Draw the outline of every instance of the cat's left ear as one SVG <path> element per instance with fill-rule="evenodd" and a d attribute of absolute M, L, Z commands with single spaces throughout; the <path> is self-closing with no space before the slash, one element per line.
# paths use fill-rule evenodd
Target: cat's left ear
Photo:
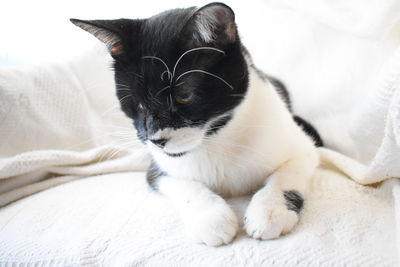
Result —
<path fill-rule="evenodd" d="M 196 45 L 207 44 L 215 44 L 224 45 L 235 42 L 237 39 L 237 28 L 235 22 L 235 16 L 233 10 L 228 6 L 222 3 L 211 3 L 196 10 L 186 25 L 183 30 L 185 37 L 192 37 Z"/>
<path fill-rule="evenodd" d="M 92 34 L 106 45 L 110 53 L 114 57 L 118 57 L 124 53 L 124 45 L 122 37 L 127 29 L 129 24 L 127 20 L 123 19 L 115 20 L 89 20 L 69 19 L 75 25 Z"/>

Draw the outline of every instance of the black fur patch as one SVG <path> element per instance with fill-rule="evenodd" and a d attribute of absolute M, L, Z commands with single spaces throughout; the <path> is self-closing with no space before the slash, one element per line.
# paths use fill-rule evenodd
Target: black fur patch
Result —
<path fill-rule="evenodd" d="M 240 104 L 246 94 L 248 86 L 248 71 L 246 62 L 242 52 L 242 45 L 236 29 L 233 11 L 227 6 L 221 3 L 213 3 L 199 9 L 195 7 L 169 10 L 146 19 L 93 20 L 87 21 L 73 19 L 72 22 L 95 36 L 119 53 L 111 53 L 114 58 L 114 68 L 117 87 L 117 95 L 121 103 L 122 109 L 129 118 L 133 119 L 138 136 L 143 143 L 157 131 L 167 128 L 201 127 L 217 116 L 231 111 Z M 193 96 L 191 101 L 186 104 L 176 100 L 188 95 Z M 227 120 L 220 122 L 211 133 L 215 132 L 226 124 Z M 211 27 L 204 28 L 210 32 L 206 33 L 203 28 L 198 27 L 199 23 L 205 23 Z M 205 34 L 212 37 L 209 41 L 204 39 Z"/>
<path fill-rule="evenodd" d="M 273 85 L 280 96 L 285 103 L 289 111 L 293 114 L 293 110 L 292 111 L 290 96 L 288 91 L 286 87 L 280 80 L 276 78 L 266 74 L 252 64 L 251 66 L 256 72 L 261 79 L 267 82 L 268 81 Z M 293 115 L 295 122 L 302 128 L 304 132 L 308 135 L 314 140 L 315 146 L 319 147 L 323 146 L 323 141 L 316 129 L 308 122 L 300 117 L 295 115 Z M 246 53 L 248 53 L 245 49 Z"/>
<path fill-rule="evenodd" d="M 290 112 L 292 112 L 291 102 L 289 93 L 286 87 L 281 81 L 274 77 L 265 74 L 265 75 L 269 81 L 273 84 L 279 94 L 286 104 Z"/>
<path fill-rule="evenodd" d="M 148 170 L 147 169 L 146 178 L 148 183 L 150 187 L 151 188 L 156 191 L 158 191 L 157 182 L 158 179 L 162 176 L 168 175 L 167 174 L 167 173 L 161 170 L 157 164 L 153 161 L 152 161 L 150 166 Z"/>
<path fill-rule="evenodd" d="M 282 82 L 255 67 L 247 50 L 241 43 L 235 24 L 233 11 L 227 6 L 221 3 L 213 3 L 199 9 L 194 7 L 183 9 L 169 10 L 146 19 L 93 20 L 87 21 L 72 19 L 73 23 L 94 35 L 106 44 L 115 60 L 114 65 L 117 95 L 120 100 L 122 109 L 129 118 L 133 119 L 139 139 L 144 142 L 157 131 L 166 128 L 201 127 L 217 116 L 231 111 L 241 103 L 248 89 L 248 69 L 246 58 L 250 63 L 250 68 L 253 68 L 262 79 L 273 84 L 290 111 L 292 111 L 289 93 Z M 313 126 L 295 115 L 294 120 L 314 139 L 317 146 L 322 146 L 322 140 Z M 214 40 L 202 40 L 202 29 L 197 28 L 199 22 L 213 21 L 209 34 Z M 226 117 L 213 124 L 207 135 L 213 134 L 226 125 L 232 117 Z M 186 95 L 193 95 L 193 101 L 184 105 L 175 99 Z"/>
<path fill-rule="evenodd" d="M 303 206 L 304 202 L 304 200 L 299 192 L 295 190 L 291 190 L 289 191 L 284 191 L 283 194 L 286 201 L 286 205 L 288 209 L 297 212 L 295 213 L 299 213 L 301 210 Z"/>
<path fill-rule="evenodd" d="M 315 146 L 320 147 L 324 146 L 323 145 L 323 143 L 322 139 L 317 131 L 311 124 L 300 117 L 295 115 L 293 117 L 296 123 L 302 128 L 304 132 L 308 135 L 314 140 Z"/>
<path fill-rule="evenodd" d="M 289 111 L 292 112 L 290 96 L 288 91 L 285 86 L 281 81 L 276 78 L 269 75 L 268 75 L 261 70 L 256 67 L 255 67 L 253 63 L 251 63 L 251 68 L 253 68 L 261 79 L 266 82 L 270 82 L 274 87 L 278 93 L 281 97 L 281 98 L 285 103 Z"/>

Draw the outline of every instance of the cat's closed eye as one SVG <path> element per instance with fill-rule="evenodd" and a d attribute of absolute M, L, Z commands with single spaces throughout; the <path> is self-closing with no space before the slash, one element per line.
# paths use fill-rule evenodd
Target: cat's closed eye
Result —
<path fill-rule="evenodd" d="M 193 94 L 188 94 L 186 95 L 178 95 L 175 97 L 175 101 L 180 104 L 185 104 L 183 105 L 189 104 L 193 102 L 194 96 Z"/>

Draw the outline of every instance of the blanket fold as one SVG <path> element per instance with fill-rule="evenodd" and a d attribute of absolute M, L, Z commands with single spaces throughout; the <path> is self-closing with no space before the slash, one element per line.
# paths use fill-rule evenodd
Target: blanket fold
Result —
<path fill-rule="evenodd" d="M 0 72 L 0 140 L 0 207 L 26 196 L 33 194 L 53 186 L 84 177 L 108 173 L 145 170 L 149 162 L 146 150 L 137 140 L 131 123 L 120 110 L 114 91 L 113 73 L 110 67 L 110 59 L 103 49 L 97 48 L 82 59 L 61 64 L 35 66 L 19 69 L 5 69 Z"/>

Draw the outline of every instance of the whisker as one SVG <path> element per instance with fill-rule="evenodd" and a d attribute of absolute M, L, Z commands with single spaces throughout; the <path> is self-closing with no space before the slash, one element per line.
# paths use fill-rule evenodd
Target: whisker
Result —
<path fill-rule="evenodd" d="M 185 75 L 192 73 L 198 72 L 201 73 L 206 74 L 218 79 L 223 82 L 229 87 L 230 87 L 232 91 L 234 89 L 232 85 L 231 85 L 226 81 L 222 78 L 216 75 L 206 71 L 202 70 L 191 70 L 187 71 L 180 75 L 175 81 L 177 81 Z"/>
<path fill-rule="evenodd" d="M 174 87 L 178 87 L 185 83 L 186 82 L 181 82 L 175 85 L 174 86 Z"/>
<path fill-rule="evenodd" d="M 168 67 L 168 66 L 161 58 L 153 56 L 143 56 L 142 59 L 155 59 L 161 62 L 165 67 L 169 77 L 172 75 Z M 162 78 L 163 73 L 161 76 Z"/>
<path fill-rule="evenodd" d="M 164 91 L 168 89 L 169 87 L 170 89 L 170 85 L 169 85 L 165 87 L 160 90 L 159 91 L 155 96 L 156 96 L 156 97 Z"/>
<path fill-rule="evenodd" d="M 114 110 L 118 110 L 116 109 L 120 110 L 120 103 L 119 103 L 117 104 L 116 104 L 108 108 L 106 109 L 108 110 L 106 110 L 100 114 L 101 119 L 102 118 L 109 113 Z"/>
<path fill-rule="evenodd" d="M 129 86 L 124 84 L 116 83 L 115 85 L 118 87 L 127 88 L 131 88 Z"/>
<path fill-rule="evenodd" d="M 143 75 L 141 75 L 135 72 L 131 71 L 126 71 L 126 73 L 135 75 L 136 77 L 143 78 Z"/>
<path fill-rule="evenodd" d="M 110 143 L 108 149 L 102 152 L 99 156 L 100 156 L 97 162 L 101 162 L 106 161 L 111 159 L 112 160 L 117 154 L 121 152 L 126 153 L 132 153 L 133 151 L 134 150 L 139 148 L 140 149 L 137 145 L 141 143 L 138 143 L 138 140 L 130 140 L 127 142 L 122 143 L 118 143 L 119 140 Z"/>
<path fill-rule="evenodd" d="M 182 58 L 186 55 L 192 52 L 200 50 L 211 50 L 216 51 L 225 55 L 225 52 L 219 49 L 211 47 L 197 47 L 199 48 L 194 48 L 189 50 L 185 52 L 180 56 L 175 64 L 173 69 L 171 82 L 172 84 L 172 80 L 175 75 L 175 72 L 178 65 Z"/>
<path fill-rule="evenodd" d="M 150 97 L 150 101 L 154 101 L 158 104 L 161 104 L 161 102 L 156 98 L 158 94 L 158 92 L 154 97 L 152 90 L 149 90 L 148 92 Z"/>
<path fill-rule="evenodd" d="M 131 91 L 131 89 L 125 88 L 117 88 L 116 91 Z"/>
<path fill-rule="evenodd" d="M 162 81 L 164 81 L 164 77 L 163 77 L 166 72 L 168 74 L 168 78 L 170 81 L 172 77 L 170 76 L 172 75 L 171 72 L 170 72 L 167 70 L 161 73 L 161 77 L 160 77 Z"/>
<path fill-rule="evenodd" d="M 121 102 L 122 105 L 123 101 L 124 100 L 129 97 L 132 97 L 133 99 L 132 95 L 127 95 L 118 100 Z"/>
<path fill-rule="evenodd" d="M 169 106 L 172 111 L 173 102 L 172 100 L 172 96 L 170 93 L 169 95 L 169 100 L 170 98 Z"/>

